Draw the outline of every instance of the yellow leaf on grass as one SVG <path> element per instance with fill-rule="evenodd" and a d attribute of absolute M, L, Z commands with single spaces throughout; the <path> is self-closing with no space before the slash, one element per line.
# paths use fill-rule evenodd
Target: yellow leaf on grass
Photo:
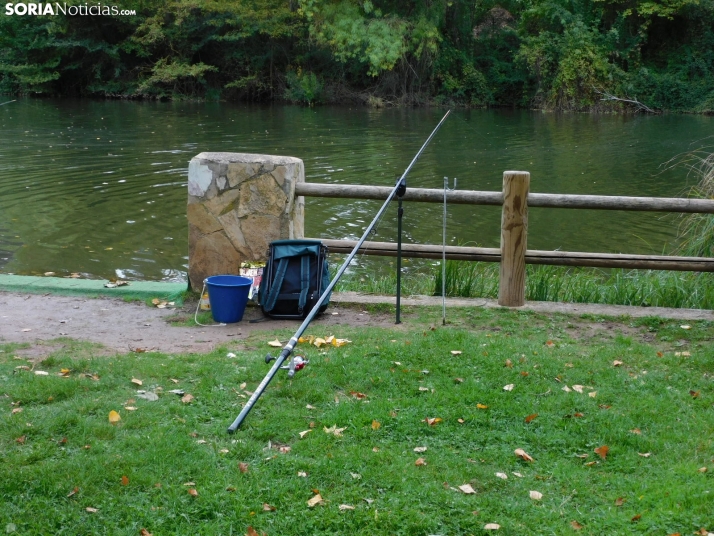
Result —
<path fill-rule="evenodd" d="M 272 347 L 281 347 L 283 346 L 281 342 L 277 339 L 270 341 L 267 344 Z"/>
<path fill-rule="evenodd" d="M 570 524 L 573 529 L 576 530 L 580 530 L 584 527 L 581 524 L 574 520 L 570 522 Z"/>
<path fill-rule="evenodd" d="M 143 381 L 139 379 L 135 378 L 132 378 L 130 382 L 139 386 L 141 386 L 143 385 Z"/>
<path fill-rule="evenodd" d="M 422 457 L 420 457 L 415 461 L 415 465 L 418 466 L 426 466 L 427 464 L 426 460 Z"/>
<path fill-rule="evenodd" d="M 619 360 L 614 360 L 612 364 L 615 367 L 622 366 L 623 364 L 623 362 Z"/>
<path fill-rule="evenodd" d="M 500 472 L 498 472 L 494 475 L 501 479 L 505 480 L 509 478 L 508 477 L 507 474 Z"/>
<path fill-rule="evenodd" d="M 429 426 L 434 426 L 444 421 L 439 417 L 435 418 L 427 418 L 428 417 L 421 422 L 426 422 Z"/>
<path fill-rule="evenodd" d="M 518 448 L 519 449 L 515 449 L 514 454 L 524 460 L 524 461 L 533 462 L 534 460 L 531 456 L 522 449 Z"/>
<path fill-rule="evenodd" d="M 263 511 L 267 512 L 276 511 L 276 507 L 271 505 L 267 503 L 263 503 L 262 508 Z"/>
<path fill-rule="evenodd" d="M 324 504 L 324 500 L 323 499 L 319 493 L 317 493 L 317 494 L 307 501 L 307 505 L 311 508 L 312 508 L 318 505 Z"/>
<path fill-rule="evenodd" d="M 462 353 L 462 351 L 458 350 L 453 350 L 449 352 L 454 356 L 459 355 L 463 354 Z"/>
<path fill-rule="evenodd" d="M 152 536 L 152 532 L 151 534 L 147 529 L 143 528 L 140 531 L 140 536 Z"/>
<path fill-rule="evenodd" d="M 334 435 L 337 437 L 342 437 L 342 432 L 347 428 L 345 427 L 339 428 L 338 429 L 336 425 L 334 425 L 330 427 L 323 427 L 323 429 L 325 433 Z"/>
<path fill-rule="evenodd" d="M 121 478 L 121 485 L 126 486 L 129 484 L 129 480 L 127 476 L 125 475 L 124 474 Z"/>
<path fill-rule="evenodd" d="M 380 429 L 381 425 L 381 423 L 375 420 L 373 420 L 371 425 L 372 429 L 376 431 L 376 430 Z"/>
<path fill-rule="evenodd" d="M 318 337 L 315 340 L 312 344 L 319 348 L 323 345 L 327 344 L 326 340 L 323 338 Z"/>
<path fill-rule="evenodd" d="M 525 423 L 529 423 L 531 422 L 538 417 L 538 413 L 534 413 L 529 415 L 524 419 Z"/>
<path fill-rule="evenodd" d="M 340 347 L 352 342 L 351 340 L 345 339 L 333 338 L 331 342 L 332 346 L 336 347 Z"/>
<path fill-rule="evenodd" d="M 299 433 L 299 435 L 301 439 L 303 438 L 309 433 L 313 431 L 312 429 L 308 429 L 308 430 L 303 431 Z"/>
<path fill-rule="evenodd" d="M 115 424 L 121 420 L 120 414 L 117 412 L 113 410 L 111 410 L 108 417 L 109 421 L 111 424 Z"/>
<path fill-rule="evenodd" d="M 486 409 L 490 406 L 481 403 L 477 403 L 477 408 L 480 409 Z"/>
<path fill-rule="evenodd" d="M 351 505 L 346 504 L 342 504 L 338 507 L 340 511 L 355 510 L 355 507 Z"/>
<path fill-rule="evenodd" d="M 495 523 L 489 523 L 484 526 L 484 530 L 498 530 L 500 529 L 500 525 Z"/>
<path fill-rule="evenodd" d="M 572 389 L 577 392 L 582 394 L 583 392 L 584 386 L 580 385 L 572 385 Z"/>
<path fill-rule="evenodd" d="M 187 490 L 189 495 L 194 496 L 192 497 L 197 497 L 198 495 L 198 493 L 196 489 L 195 488 L 191 488 Z"/>

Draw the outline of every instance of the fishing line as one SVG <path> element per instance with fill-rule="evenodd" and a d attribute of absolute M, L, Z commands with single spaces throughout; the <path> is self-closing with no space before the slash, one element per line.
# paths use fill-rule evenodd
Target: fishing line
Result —
<path fill-rule="evenodd" d="M 447 214 L 447 192 L 456 190 L 457 184 L 457 178 L 454 178 L 454 184 L 453 188 L 449 188 L 449 181 L 448 177 L 444 177 L 443 196 L 443 224 L 442 247 L 442 325 L 446 325 L 446 236 Z"/>

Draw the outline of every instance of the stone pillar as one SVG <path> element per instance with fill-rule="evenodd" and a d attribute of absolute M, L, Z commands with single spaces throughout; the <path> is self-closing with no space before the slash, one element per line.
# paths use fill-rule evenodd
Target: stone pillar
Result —
<path fill-rule="evenodd" d="M 192 289 L 201 290 L 205 277 L 222 274 L 238 274 L 240 265 L 243 261 L 265 261 L 268 244 L 274 240 L 304 238 L 304 197 L 294 198 L 295 183 L 304 181 L 304 165 L 301 159 L 291 157 L 237 153 L 217 153 L 205 152 L 197 155 L 189 163 L 188 182 L 189 284 Z"/>

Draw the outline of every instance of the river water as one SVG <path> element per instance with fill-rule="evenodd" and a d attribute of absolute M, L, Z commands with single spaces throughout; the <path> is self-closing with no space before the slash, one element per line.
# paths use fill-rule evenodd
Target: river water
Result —
<path fill-rule="evenodd" d="M 186 185 L 188 160 L 204 150 L 288 155 L 304 159 L 307 182 L 316 182 L 392 186 L 444 113 L 442 109 L 377 109 L 340 107 L 250 106 L 221 103 L 175 103 L 85 100 L 20 99 L 0 107 L 0 273 L 37 274 L 52 271 L 61 276 L 76 271 L 88 277 L 178 281 L 186 280 L 187 258 Z M 681 115 L 635 116 L 564 114 L 502 110 L 458 110 L 452 113 L 407 178 L 408 187 L 443 188 L 444 177 L 458 178 L 457 189 L 500 190 L 503 170 L 513 169 L 530 171 L 532 192 L 644 196 L 681 196 L 699 179 L 685 167 L 667 164 L 682 154 L 714 145 L 714 117 Z M 661 254 L 675 243 L 679 218 L 664 214 L 534 208 L 530 210 L 528 248 Z M 306 202 L 306 236 L 329 238 L 359 238 L 381 204 L 375 201 L 308 198 Z M 500 207 L 449 206 L 446 233 L 451 245 L 499 246 Z M 441 244 L 442 235 L 442 205 L 405 202 L 405 242 Z M 396 206 L 381 220 L 375 240 L 396 241 Z M 368 266 L 384 261 L 361 259 Z"/>

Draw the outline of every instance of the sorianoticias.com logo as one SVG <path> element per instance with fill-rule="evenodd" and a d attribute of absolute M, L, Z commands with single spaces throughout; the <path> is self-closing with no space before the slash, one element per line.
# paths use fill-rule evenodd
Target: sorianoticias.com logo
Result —
<path fill-rule="evenodd" d="M 89 4 L 69 5 L 65 3 L 5 3 L 5 15 L 30 16 L 60 15 L 81 16 L 110 16 L 125 15 L 129 16 L 136 15 L 135 10 L 123 10 L 116 6 L 102 5 L 101 3 L 93 4 Z"/>

